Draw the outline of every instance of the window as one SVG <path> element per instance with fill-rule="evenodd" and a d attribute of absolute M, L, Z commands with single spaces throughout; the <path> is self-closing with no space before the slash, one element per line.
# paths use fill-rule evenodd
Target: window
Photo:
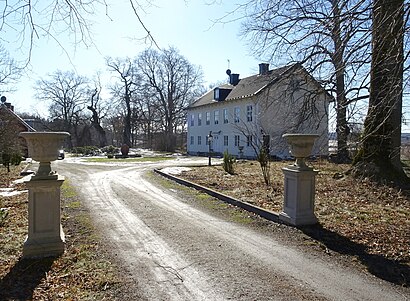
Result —
<path fill-rule="evenodd" d="M 224 136 L 224 146 L 228 146 L 228 136 Z"/>
<path fill-rule="evenodd" d="M 215 100 L 219 100 L 220 96 L 220 92 L 219 88 L 215 88 L 214 91 L 214 98 Z"/>
<path fill-rule="evenodd" d="M 240 119 L 240 109 L 239 107 L 235 107 L 234 110 L 234 121 L 235 123 L 239 123 Z"/>
<path fill-rule="evenodd" d="M 219 124 L 219 110 L 215 110 L 217 111 L 214 111 L 214 123 L 215 125 Z"/>
<path fill-rule="evenodd" d="M 198 126 L 201 126 L 202 120 L 202 113 L 198 113 Z"/>
<path fill-rule="evenodd" d="M 210 125 L 210 112 L 206 112 L 206 125 Z"/>
<path fill-rule="evenodd" d="M 253 107 L 252 105 L 248 105 L 247 108 L 247 120 L 248 122 L 252 122 L 253 118 Z"/>
<path fill-rule="evenodd" d="M 228 123 L 228 110 L 227 109 L 223 109 L 223 114 L 224 124 Z"/>
<path fill-rule="evenodd" d="M 240 143 L 240 136 L 239 135 L 235 135 L 234 137 L 234 141 L 236 142 L 234 142 L 236 147 L 238 147 Z"/>
<path fill-rule="evenodd" d="M 201 145 L 201 136 L 199 136 L 197 137 L 198 141 L 198 145 Z"/>
<path fill-rule="evenodd" d="M 190 136 L 190 145 L 194 145 L 194 136 Z"/>
<path fill-rule="evenodd" d="M 191 116 L 190 114 L 190 126 L 194 126 L 194 123 L 195 117 L 193 113 Z"/>
<path fill-rule="evenodd" d="M 247 145 L 248 147 L 252 146 L 252 142 L 253 140 L 251 135 L 249 136 L 247 136 Z"/>

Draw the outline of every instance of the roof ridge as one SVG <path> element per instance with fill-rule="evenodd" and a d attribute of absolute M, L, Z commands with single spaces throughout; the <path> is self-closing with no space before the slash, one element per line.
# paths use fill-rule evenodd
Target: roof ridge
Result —
<path fill-rule="evenodd" d="M 0 106 L 0 110 L 1 108 L 5 108 L 10 114 L 16 118 L 26 127 L 27 127 L 28 131 L 35 131 L 33 132 L 37 131 L 22 118 L 12 110 L 8 108 L 5 104 L 1 104 Z"/>
<path fill-rule="evenodd" d="M 213 90 L 217 88 L 224 89 L 233 88 L 226 97 L 224 101 L 239 100 L 255 96 L 284 78 L 288 74 L 297 70 L 301 70 L 309 74 L 300 62 L 295 62 L 293 63 L 278 67 L 268 71 L 266 74 L 254 74 L 241 79 L 237 85 L 232 86 L 227 83 L 219 85 L 211 89 L 192 103 L 188 108 L 193 108 L 220 102 L 214 99 Z M 314 81 L 316 80 L 310 74 L 310 78 Z"/>
<path fill-rule="evenodd" d="M 298 62 L 291 64 L 271 70 L 271 71 L 278 70 L 282 68 L 286 68 L 285 70 L 272 80 L 264 86 L 255 92 L 253 95 L 256 95 L 266 88 L 268 86 L 276 82 L 281 78 L 287 73 L 291 70 L 296 68 L 297 67 L 301 67 L 302 65 Z"/>

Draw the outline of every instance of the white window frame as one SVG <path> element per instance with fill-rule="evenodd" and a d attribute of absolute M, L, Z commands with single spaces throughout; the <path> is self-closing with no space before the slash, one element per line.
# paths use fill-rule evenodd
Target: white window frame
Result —
<path fill-rule="evenodd" d="M 202 113 L 198 113 L 198 126 L 201 126 L 202 124 Z"/>
<path fill-rule="evenodd" d="M 248 135 L 247 138 L 247 147 L 251 147 L 253 142 L 253 136 L 252 135 Z"/>
<path fill-rule="evenodd" d="M 224 138 L 224 146 L 229 146 L 229 136 L 225 135 Z"/>
<path fill-rule="evenodd" d="M 247 105 L 247 120 L 248 122 L 252 122 L 253 120 L 253 106 L 251 105 Z"/>
<path fill-rule="evenodd" d="M 234 110 L 234 123 L 239 123 L 240 121 L 240 107 L 235 107 Z"/>
<path fill-rule="evenodd" d="M 234 142 L 235 147 L 239 147 L 240 145 L 240 135 L 235 135 L 234 138 L 235 144 Z"/>
<path fill-rule="evenodd" d="M 215 110 L 214 113 L 214 123 L 215 125 L 219 124 L 219 110 Z"/>
<path fill-rule="evenodd" d="M 215 88 L 214 93 L 214 98 L 215 100 L 219 100 L 220 96 L 220 89 L 219 88 Z"/>
<path fill-rule="evenodd" d="M 223 109 L 223 114 L 224 124 L 225 124 L 229 123 L 228 114 L 228 109 Z"/>

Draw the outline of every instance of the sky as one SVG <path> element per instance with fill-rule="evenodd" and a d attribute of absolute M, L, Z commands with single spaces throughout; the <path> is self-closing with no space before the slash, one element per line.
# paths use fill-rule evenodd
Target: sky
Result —
<path fill-rule="evenodd" d="M 226 70 L 229 66 L 232 72 L 239 73 L 242 78 L 258 72 L 258 64 L 263 61 L 253 57 L 245 39 L 240 36 L 240 21 L 225 23 L 214 22 L 236 8 L 235 1 L 207 0 L 155 0 L 155 5 L 145 6 L 144 11 L 140 11 L 140 15 L 145 25 L 161 48 L 176 47 L 185 58 L 192 64 L 201 66 L 207 86 L 212 83 L 223 81 L 227 79 Z M 105 57 L 134 57 L 151 45 L 143 40 L 146 34 L 133 12 L 128 0 L 108 0 L 107 14 L 102 8 L 91 18 L 93 45 L 87 48 L 83 45 L 73 45 L 74 38 L 65 33 L 56 36 L 65 49 L 63 49 L 50 37 L 41 37 L 37 39 L 32 53 L 30 65 L 21 79 L 14 92 L 5 94 L 9 102 L 14 105 L 17 112 L 37 112 L 44 116 L 47 111 L 47 103 L 36 101 L 34 88 L 37 80 L 43 78 L 57 70 L 65 71 L 74 70 L 79 75 L 91 77 L 98 71 L 103 72 L 103 81 L 110 82 L 113 74 L 108 72 L 105 62 Z M 10 30 L 2 33 L 4 39 L 11 41 L 5 45 L 12 56 L 18 59 L 24 59 L 27 55 L 27 51 L 20 49 L 20 44 L 11 42 L 16 33 Z"/>
<path fill-rule="evenodd" d="M 239 73 L 241 78 L 257 73 L 259 63 L 266 62 L 263 58 L 257 58 L 252 55 L 252 47 L 240 33 L 241 21 L 221 22 L 216 21 L 228 15 L 223 21 L 236 20 L 241 14 L 231 14 L 243 0 L 138 0 L 144 7 L 138 11 L 143 22 L 161 48 L 176 47 L 189 62 L 202 68 L 206 86 L 227 80 L 226 71 L 228 67 L 235 73 Z M 129 0 L 105 0 L 108 4 L 107 9 L 101 6 L 90 16 L 93 45 L 86 46 L 74 43 L 74 37 L 65 32 L 56 35 L 60 45 L 50 37 L 44 36 L 35 39 L 35 46 L 32 52 L 30 63 L 19 83 L 15 85 L 15 92 L 0 93 L 5 95 L 19 113 L 25 112 L 34 113 L 47 117 L 47 103 L 37 100 L 35 96 L 36 80 L 47 79 L 47 75 L 59 70 L 64 71 L 74 70 L 77 74 L 91 78 L 98 72 L 102 72 L 102 81 L 106 86 L 113 81 L 114 74 L 109 72 L 105 64 L 105 56 L 116 58 L 134 57 L 151 45 L 142 39 L 147 35 L 133 12 Z M 0 41 L 17 61 L 27 59 L 27 48 L 21 48 L 21 43 L 16 42 L 19 26 L 1 27 Z M 404 106 L 405 119 L 410 120 L 408 106 Z M 410 123 L 403 126 L 403 131 L 410 132 Z M 38 5 L 51 2 L 51 0 L 32 2 Z M 101 96 L 109 98 L 108 88 Z M 334 122 L 330 121 L 330 129 L 334 128 Z M 153 5 L 146 5 L 151 1 Z"/>

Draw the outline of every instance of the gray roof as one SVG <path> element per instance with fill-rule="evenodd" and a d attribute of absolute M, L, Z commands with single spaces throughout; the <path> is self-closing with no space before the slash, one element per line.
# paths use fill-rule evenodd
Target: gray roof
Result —
<path fill-rule="evenodd" d="M 12 110 L 8 108 L 5 104 L 0 104 L 0 110 L 3 109 L 7 112 L 12 116 L 18 120 L 25 128 L 26 126 L 27 131 L 31 132 L 35 132 L 36 130 L 23 119 Z"/>
<path fill-rule="evenodd" d="M 225 84 L 218 87 L 224 89 L 232 89 L 224 101 L 226 101 L 238 99 L 251 97 L 256 95 L 263 90 L 268 86 L 273 84 L 281 78 L 287 73 L 292 71 L 296 69 L 303 69 L 303 67 L 298 63 L 290 65 L 271 70 L 267 74 L 259 75 L 259 74 L 240 79 L 239 83 L 235 86 L 230 84 Z M 214 103 L 219 103 L 214 98 L 214 89 L 212 89 L 199 98 L 188 107 L 193 108 L 201 106 L 208 105 Z"/>

